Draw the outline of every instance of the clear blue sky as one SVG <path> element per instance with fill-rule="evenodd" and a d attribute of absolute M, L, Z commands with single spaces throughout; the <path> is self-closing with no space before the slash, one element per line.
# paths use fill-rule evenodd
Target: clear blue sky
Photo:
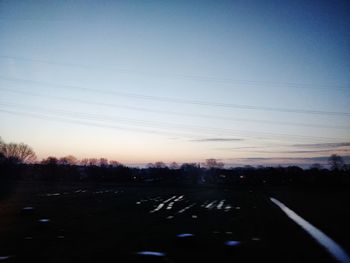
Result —
<path fill-rule="evenodd" d="M 218 158 L 229 164 L 300 163 L 313 162 L 331 154 L 350 155 L 350 12 L 349 1 L 61 1 L 0 1 L 0 136 L 6 141 L 24 142 L 32 146 L 40 159 L 52 155 L 59 157 L 70 154 L 79 157 L 104 157 L 130 164 L 139 164 L 161 160 L 167 162 L 202 161 L 207 158 Z"/>

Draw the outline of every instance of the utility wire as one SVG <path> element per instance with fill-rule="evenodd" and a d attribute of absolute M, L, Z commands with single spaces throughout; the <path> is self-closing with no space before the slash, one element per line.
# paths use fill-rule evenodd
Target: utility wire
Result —
<path fill-rule="evenodd" d="M 295 82 L 262 81 L 252 80 L 236 79 L 205 76 L 200 75 L 184 74 L 173 73 L 157 72 L 147 71 L 119 68 L 108 66 L 99 65 L 99 66 L 90 65 L 75 63 L 52 61 L 40 59 L 36 59 L 25 57 L 0 54 L 0 58 L 5 59 L 9 59 L 30 62 L 52 65 L 64 66 L 81 68 L 86 69 L 98 69 L 106 71 L 116 72 L 116 71 L 124 73 L 133 74 L 143 75 L 155 77 L 177 78 L 205 82 L 223 83 L 234 84 L 242 84 L 252 86 L 267 86 L 295 88 L 308 89 L 332 89 L 349 90 L 350 88 L 349 86 L 322 84 L 299 83 Z"/>
<path fill-rule="evenodd" d="M 170 123 L 153 121 L 149 121 L 118 117 L 94 114 L 91 114 L 76 112 L 60 110 L 50 110 L 50 109 L 33 106 L 14 105 L 4 103 L 0 103 L 0 105 L 14 107 L 16 108 L 33 109 L 42 111 L 46 113 L 50 113 L 57 114 L 61 117 L 61 115 L 75 118 L 96 121 L 110 121 L 132 125 L 147 127 L 156 128 L 162 128 L 189 129 L 197 129 L 201 131 L 205 131 L 209 133 L 232 134 L 244 134 L 244 136 L 249 136 L 253 137 L 258 135 L 259 136 L 264 135 L 262 136 L 284 137 L 291 138 L 324 140 L 336 140 L 335 138 L 321 137 L 312 136 L 296 135 L 275 133 L 265 132 L 255 132 L 243 130 L 239 130 L 226 128 L 215 128 L 203 126 Z"/>
<path fill-rule="evenodd" d="M 60 100 L 68 101 L 77 102 L 85 104 L 102 106 L 125 109 L 142 112 L 148 112 L 152 113 L 172 115 L 176 116 L 191 117 L 208 119 L 217 120 L 221 120 L 239 122 L 256 123 L 276 125 L 293 126 L 310 127 L 321 128 L 338 129 L 342 129 L 349 130 L 350 128 L 349 126 L 331 125 L 319 124 L 301 123 L 295 122 L 275 121 L 258 119 L 236 118 L 221 116 L 188 113 L 184 113 L 165 110 L 159 110 L 133 106 L 117 104 L 111 104 L 95 102 L 78 99 L 67 98 L 65 97 L 60 97 L 49 95 L 41 95 L 37 93 L 30 92 L 24 91 L 25 92 L 19 91 L 19 92 L 12 90 L 4 88 L 0 88 L 0 89 L 10 92 L 14 93 L 18 93 L 33 96 L 37 96 L 50 98 Z"/>
<path fill-rule="evenodd" d="M 73 89 L 85 91 L 90 92 L 110 94 L 111 95 L 124 97 L 162 102 L 167 102 L 181 104 L 185 104 L 214 107 L 233 108 L 247 110 L 252 110 L 269 111 L 290 113 L 307 114 L 325 115 L 338 116 L 350 116 L 349 112 L 326 111 L 318 110 L 296 109 L 288 108 L 270 107 L 262 106 L 258 106 L 242 104 L 233 104 L 217 102 L 212 102 L 206 101 L 175 98 L 156 96 L 146 95 L 134 93 L 123 92 L 108 90 L 101 90 L 83 87 L 70 85 L 56 84 L 48 82 L 37 81 L 17 78 L 16 81 L 25 81 L 38 84 L 44 85 L 50 87 L 60 87 L 66 89 Z M 0 78 L 10 80 L 11 78 L 0 76 Z M 11 79 L 14 80 L 14 78 Z"/>

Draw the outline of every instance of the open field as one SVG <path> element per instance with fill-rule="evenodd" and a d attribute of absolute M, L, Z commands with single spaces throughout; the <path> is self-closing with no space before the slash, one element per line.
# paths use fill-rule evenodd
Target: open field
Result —
<path fill-rule="evenodd" d="M 181 189 L 154 187 L 126 187 L 107 185 L 102 186 L 71 184 L 59 185 L 37 183 L 20 183 L 10 193 L 0 199 L 0 259 L 9 262 L 169 262 L 198 262 L 206 260 L 221 262 L 336 262 L 325 250 L 302 229 L 292 221 L 275 205 L 270 201 L 269 196 L 275 197 L 310 222 L 322 230 L 349 252 L 349 235 L 350 208 L 341 201 L 350 195 L 344 189 L 335 193 L 327 193 L 320 190 L 311 192 L 280 189 L 267 190 L 248 189 L 185 188 Z M 143 251 L 161 252 L 160 257 L 137 255 Z"/>

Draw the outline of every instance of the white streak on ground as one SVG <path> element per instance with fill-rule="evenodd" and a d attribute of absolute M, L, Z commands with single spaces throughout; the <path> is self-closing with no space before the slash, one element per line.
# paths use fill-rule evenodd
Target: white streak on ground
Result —
<path fill-rule="evenodd" d="M 221 210 L 224 204 L 225 200 L 221 200 L 217 206 L 217 209 Z"/>
<path fill-rule="evenodd" d="M 155 209 L 150 211 L 149 213 L 153 213 L 158 211 L 164 207 L 166 203 L 167 203 L 176 198 L 178 196 L 172 196 L 172 197 L 159 204 Z M 171 204 L 171 208 L 167 208 L 167 209 L 171 209 L 172 207 L 172 206 Z"/>
<path fill-rule="evenodd" d="M 318 229 L 300 216 L 286 206 L 275 198 L 270 198 L 271 201 L 277 206 L 292 220 L 302 228 L 313 238 L 331 254 L 336 260 L 342 263 L 350 263 L 350 258 L 347 254 L 345 250 L 333 240 L 320 230 Z"/>
<path fill-rule="evenodd" d="M 214 201 L 205 206 L 205 208 L 210 209 L 212 209 L 217 201 L 217 200 Z"/>
<path fill-rule="evenodd" d="M 189 209 L 196 205 L 196 203 L 192 203 L 192 204 L 182 209 L 177 212 L 179 215 L 179 213 L 183 213 Z"/>

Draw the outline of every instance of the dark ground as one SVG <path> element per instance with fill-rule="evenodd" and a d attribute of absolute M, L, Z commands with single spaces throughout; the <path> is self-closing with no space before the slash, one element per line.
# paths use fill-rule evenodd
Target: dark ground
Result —
<path fill-rule="evenodd" d="M 17 184 L 9 194 L 2 191 L 0 202 L 0 261 L 13 262 L 241 262 L 335 262 L 328 253 L 275 206 L 269 199 L 270 195 L 275 197 L 331 237 L 350 253 L 350 235 L 350 207 L 348 203 L 350 193 L 345 189 L 322 190 L 288 189 L 279 188 L 263 189 L 242 188 L 238 189 L 222 189 L 197 187 L 180 189 L 155 187 L 125 187 L 109 185 L 65 184 L 32 182 Z M 156 251 L 165 253 L 167 257 L 136 256 L 137 251 Z M 161 209 L 151 213 L 158 205 L 174 196 Z M 228 241 L 240 241 L 239 245 L 231 247 L 224 244 Z M 192 233 L 192 237 L 176 237 L 183 233 Z M 169 210 L 168 205 L 183 195 L 182 199 L 176 201 Z M 40 223 L 38 219 L 51 219 L 46 223 Z M 23 210 L 24 207 L 33 207 L 33 210 Z M 221 200 L 225 200 L 222 206 L 219 205 Z M 209 204 L 216 200 L 214 206 Z"/>

